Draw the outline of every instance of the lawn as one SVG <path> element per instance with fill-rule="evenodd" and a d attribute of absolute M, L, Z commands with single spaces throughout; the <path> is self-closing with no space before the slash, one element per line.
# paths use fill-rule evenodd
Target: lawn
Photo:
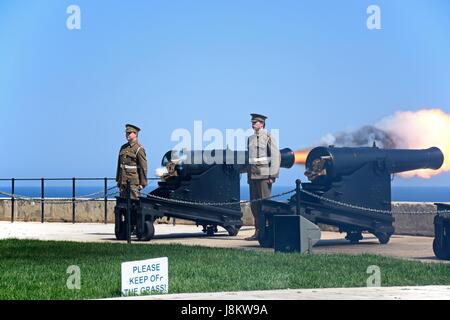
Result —
<path fill-rule="evenodd" d="M 375 265 L 381 269 L 381 286 L 450 284 L 450 265 L 438 263 L 422 263 L 372 255 L 316 254 L 308 255 L 250 251 L 246 250 L 211 248 L 196 246 L 145 244 L 117 244 L 22 240 L 0 240 L 0 299 L 69 299 L 100 298 L 120 296 L 120 266 L 122 262 L 167 256 L 169 261 L 169 293 L 228 291 L 299 288 L 342 287 L 361 287 L 366 285 L 367 278 L 371 275 L 366 273 L 368 266 Z M 81 271 L 81 290 L 69 290 L 66 285 L 69 274 L 65 272 L 70 265 L 78 265 Z"/>

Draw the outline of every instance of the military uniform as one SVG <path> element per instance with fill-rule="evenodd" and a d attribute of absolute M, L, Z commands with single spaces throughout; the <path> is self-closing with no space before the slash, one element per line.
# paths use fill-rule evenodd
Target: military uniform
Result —
<path fill-rule="evenodd" d="M 247 144 L 248 145 L 249 161 L 250 165 L 247 174 L 250 193 L 250 200 L 254 200 L 269 197 L 271 196 L 272 188 L 272 183 L 269 183 L 269 179 L 275 180 L 279 175 L 281 157 L 277 142 L 274 137 L 269 134 L 266 129 L 262 128 L 256 133 L 249 137 Z M 255 235 L 247 239 L 251 240 L 256 239 L 258 235 L 258 229 L 260 221 L 261 201 L 251 202 L 251 209 L 255 222 Z M 252 121 L 259 121 L 264 122 L 267 117 L 257 114 L 252 114 Z"/>
<path fill-rule="evenodd" d="M 139 186 L 146 187 L 147 183 L 147 162 L 145 150 L 142 145 L 137 142 L 132 143 L 127 143 L 121 146 L 118 159 L 116 179 L 120 192 L 121 197 L 127 197 L 127 191 L 126 189 L 128 179 L 131 185 L 131 199 L 138 199 L 140 195 Z M 137 133 L 141 130 L 135 126 L 127 124 L 126 127 L 127 132 L 133 132 Z"/>

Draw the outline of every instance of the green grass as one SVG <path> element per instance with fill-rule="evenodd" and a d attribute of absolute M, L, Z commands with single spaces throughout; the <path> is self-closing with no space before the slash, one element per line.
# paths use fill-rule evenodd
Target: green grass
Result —
<path fill-rule="evenodd" d="M 169 257 L 169 293 L 227 291 L 296 288 L 344 287 L 361 287 L 366 285 L 366 281 L 369 276 L 366 272 L 368 266 L 377 264 L 381 269 L 381 286 L 450 284 L 450 264 L 421 263 L 371 255 L 318 254 L 308 255 L 250 251 L 246 250 L 209 248 L 196 246 L 170 245 L 118 244 L 17 240 L 0 240 L 0 299 L 69 299 L 98 298 L 120 296 L 120 262 L 148 259 L 165 256 Z M 81 270 L 81 290 L 67 290 L 66 283 L 69 276 L 66 272 L 69 265 L 78 265 Z"/>

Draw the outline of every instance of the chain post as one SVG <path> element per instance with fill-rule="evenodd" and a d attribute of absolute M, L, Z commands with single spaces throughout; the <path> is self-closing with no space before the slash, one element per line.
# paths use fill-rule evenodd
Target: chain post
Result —
<path fill-rule="evenodd" d="M 108 186 L 107 177 L 105 177 L 104 180 L 104 224 L 107 224 L 107 213 L 108 197 L 107 199 L 108 193 Z"/>
<path fill-rule="evenodd" d="M 76 179 L 74 176 L 72 179 L 72 223 L 75 224 L 75 215 L 76 205 L 75 201 L 76 195 Z"/>
<path fill-rule="evenodd" d="M 15 180 L 13 177 L 11 180 L 11 191 L 12 195 L 11 200 L 11 223 L 15 222 L 14 221 L 15 207 Z"/>
<path fill-rule="evenodd" d="M 300 215 L 300 199 L 301 185 L 301 181 L 302 180 L 298 179 L 295 181 L 296 185 L 296 214 L 299 215 Z"/>
<path fill-rule="evenodd" d="M 43 178 L 41 178 L 41 223 L 44 223 L 44 217 L 45 211 L 44 213 L 45 203 L 45 196 L 44 183 L 45 179 Z"/>
<path fill-rule="evenodd" d="M 127 243 L 131 243 L 131 185 L 130 180 L 127 180 L 127 191 L 126 189 L 127 195 Z"/>

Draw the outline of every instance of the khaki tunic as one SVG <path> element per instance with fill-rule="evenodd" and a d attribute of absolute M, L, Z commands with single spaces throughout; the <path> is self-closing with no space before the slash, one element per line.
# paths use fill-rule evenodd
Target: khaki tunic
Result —
<path fill-rule="evenodd" d="M 248 171 L 248 180 L 261 179 L 278 178 L 279 174 L 281 157 L 277 142 L 265 129 L 261 129 L 258 133 L 249 137 L 248 141 L 249 161 L 250 167 Z"/>
<path fill-rule="evenodd" d="M 140 194 L 139 191 L 139 184 L 144 188 L 148 185 L 147 178 L 147 162 L 145 150 L 139 143 L 125 143 L 120 149 L 117 168 L 116 179 L 117 184 L 120 189 L 120 197 L 126 197 L 126 190 L 127 180 L 130 180 L 131 188 L 131 199 L 138 199 Z"/>

